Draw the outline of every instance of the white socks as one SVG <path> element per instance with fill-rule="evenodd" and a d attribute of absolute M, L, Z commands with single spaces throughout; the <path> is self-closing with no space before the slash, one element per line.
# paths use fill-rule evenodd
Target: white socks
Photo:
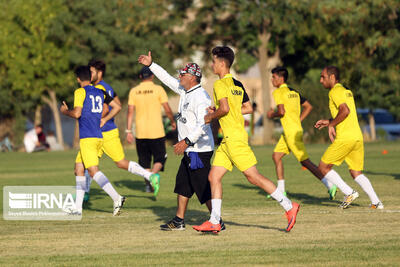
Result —
<path fill-rule="evenodd" d="M 129 161 L 128 171 L 132 173 L 133 174 L 138 175 L 143 177 L 148 181 L 149 181 L 149 177 L 153 174 L 152 173 L 146 170 L 137 163 L 132 161 Z"/>
<path fill-rule="evenodd" d="M 328 180 L 327 179 L 325 176 L 322 180 L 321 178 L 321 182 L 325 185 L 328 190 L 334 185 Z"/>
<path fill-rule="evenodd" d="M 278 201 L 281 206 L 287 211 L 290 211 L 288 210 L 292 209 L 292 203 L 287 197 L 282 194 L 284 193 L 277 189 L 270 195 L 277 201 Z"/>
<path fill-rule="evenodd" d="M 371 201 L 372 204 L 378 204 L 380 201 L 371 184 L 369 180 L 364 174 L 361 174 L 354 179 L 366 193 L 369 197 Z"/>
<path fill-rule="evenodd" d="M 209 221 L 213 224 L 218 224 L 220 223 L 221 213 L 222 199 L 211 199 L 211 203 L 212 207 L 211 215 Z"/>
<path fill-rule="evenodd" d="M 105 175 L 100 171 L 97 171 L 93 177 L 93 178 L 99 185 L 113 200 L 114 201 L 118 201 L 120 196 L 113 187 Z"/>
<path fill-rule="evenodd" d="M 86 186 L 85 191 L 87 193 L 89 193 L 92 180 L 91 176 L 89 174 L 87 168 L 85 171 L 86 182 Z"/>
<path fill-rule="evenodd" d="M 325 175 L 324 179 L 325 178 L 330 182 L 336 185 L 345 195 L 349 195 L 352 194 L 353 190 L 352 188 L 345 183 L 337 172 L 332 169 Z"/>
<path fill-rule="evenodd" d="M 82 207 L 84 195 L 86 187 L 86 177 L 84 176 L 76 176 L 76 200 L 75 205 L 77 210 L 81 212 L 82 212 Z"/>
<path fill-rule="evenodd" d="M 283 193 L 284 191 L 285 193 L 285 180 L 278 180 L 277 183 L 277 187 L 279 190 L 279 191 Z"/>

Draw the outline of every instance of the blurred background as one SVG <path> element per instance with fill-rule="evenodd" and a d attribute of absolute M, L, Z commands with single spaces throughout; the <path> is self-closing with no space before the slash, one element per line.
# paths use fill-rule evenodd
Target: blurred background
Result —
<path fill-rule="evenodd" d="M 278 121 L 270 121 L 264 116 L 267 110 L 275 105 L 272 99 L 271 69 L 277 66 L 285 66 L 289 71 L 288 84 L 308 99 L 315 109 L 303 123 L 306 142 L 327 142 L 327 132 L 315 130 L 313 126 L 316 120 L 330 117 L 328 106 L 328 91 L 319 84 L 320 70 L 327 65 L 335 65 L 341 70 L 341 82 L 352 90 L 356 98 L 360 122 L 366 141 L 383 140 L 394 140 L 400 138 L 400 8 L 400 1 L 396 0 L 299 0 L 260 0 L 256 1 L 240 0 L 196 0 L 192 1 L 152 0 L 9 0 L 0 2 L 0 143 L 2 150 L 23 150 L 23 139 L 25 132 L 42 123 L 44 133 L 54 137 L 60 150 L 78 146 L 76 121 L 60 114 L 59 107 L 63 100 L 73 106 L 73 92 L 78 86 L 73 74 L 74 68 L 94 58 L 104 60 L 108 66 L 104 80 L 112 86 L 122 101 L 123 108 L 116 120 L 122 133 L 126 127 L 127 102 L 129 90 L 138 84 L 141 65 L 137 63 L 138 56 L 151 50 L 155 61 L 173 74 L 187 62 L 196 62 L 201 66 L 204 74 L 201 85 L 212 95 L 213 82 L 218 78 L 210 71 L 210 50 L 217 45 L 228 45 L 235 50 L 234 76 L 243 83 L 255 108 L 254 114 L 245 118 L 252 145 L 273 143 L 282 130 Z M 169 89 L 165 88 L 169 95 L 169 101 L 173 111 L 177 112 L 178 98 Z M 165 125 L 168 137 L 173 141 L 177 133 L 171 132 L 166 121 Z M 122 141 L 126 135 L 121 134 Z"/>

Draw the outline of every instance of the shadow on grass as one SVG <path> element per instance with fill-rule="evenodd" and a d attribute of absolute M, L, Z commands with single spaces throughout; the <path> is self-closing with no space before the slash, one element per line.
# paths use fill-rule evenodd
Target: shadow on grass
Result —
<path fill-rule="evenodd" d="M 390 173 L 378 172 L 368 171 L 364 171 L 365 174 L 372 175 L 380 175 L 391 176 L 395 179 L 400 179 L 400 173 Z"/>
<path fill-rule="evenodd" d="M 336 206 L 341 203 L 337 199 L 333 201 L 329 200 L 329 198 L 328 197 L 324 198 L 314 196 L 304 193 L 298 193 L 288 192 L 287 190 L 287 197 L 292 200 L 297 200 L 302 204 L 312 205 L 325 206 Z M 250 184 L 235 184 L 232 186 L 235 186 L 245 190 L 256 190 L 259 195 L 265 196 L 268 194 L 263 190 Z M 360 206 L 356 204 L 355 204 L 351 204 L 355 206 Z M 274 201 L 272 198 L 270 200 Z"/>
<path fill-rule="evenodd" d="M 125 179 L 127 180 L 114 181 L 113 184 L 115 187 L 116 188 L 121 188 L 125 187 L 130 189 L 133 190 L 144 192 L 145 186 L 145 184 L 144 179 L 135 180 L 131 180 Z"/>

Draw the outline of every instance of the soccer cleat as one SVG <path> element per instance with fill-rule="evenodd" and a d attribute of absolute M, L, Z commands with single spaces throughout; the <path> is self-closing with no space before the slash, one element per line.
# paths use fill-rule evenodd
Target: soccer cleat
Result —
<path fill-rule="evenodd" d="M 378 202 L 377 204 L 371 204 L 370 207 L 372 209 L 384 209 L 384 206 L 382 202 Z"/>
<path fill-rule="evenodd" d="M 216 234 L 217 233 L 221 231 L 221 224 L 213 224 L 209 221 L 205 221 L 202 225 L 194 226 L 192 226 L 194 230 L 202 232 L 211 232 Z"/>
<path fill-rule="evenodd" d="M 88 192 L 85 192 L 83 200 L 83 202 L 88 202 L 90 198 L 90 196 Z"/>
<path fill-rule="evenodd" d="M 287 232 L 289 232 L 293 227 L 296 222 L 296 217 L 298 212 L 300 208 L 300 205 L 298 203 L 294 202 L 292 202 L 292 209 L 286 212 L 286 216 L 288 220 L 288 225 L 286 229 Z"/>
<path fill-rule="evenodd" d="M 220 220 L 221 230 L 220 231 L 226 230 L 226 227 L 221 217 Z"/>
<path fill-rule="evenodd" d="M 154 196 L 156 197 L 159 191 L 160 183 L 160 175 L 156 173 L 157 174 L 152 174 L 149 178 L 152 188 L 153 186 L 154 192 Z"/>
<path fill-rule="evenodd" d="M 345 196 L 344 197 L 344 201 L 338 206 L 343 209 L 349 208 L 348 207 L 355 199 L 359 197 L 359 193 L 353 190 L 352 194 Z"/>
<path fill-rule="evenodd" d="M 185 225 L 184 220 L 183 220 L 179 222 L 174 219 L 176 218 L 174 218 L 167 223 L 162 225 L 160 225 L 160 230 L 169 231 L 185 230 Z"/>
<path fill-rule="evenodd" d="M 334 185 L 328 190 L 329 198 L 330 200 L 334 200 L 336 196 L 337 192 L 337 187 L 338 186 Z"/>
<path fill-rule="evenodd" d="M 77 209 L 74 207 L 67 207 L 63 208 L 63 211 L 69 215 L 73 215 L 78 216 L 82 215 L 82 211 Z"/>
<path fill-rule="evenodd" d="M 121 196 L 120 195 L 119 200 L 115 201 L 114 202 L 113 206 L 114 208 L 113 212 L 113 216 L 117 216 L 119 215 L 122 208 L 126 199 L 125 197 Z"/>

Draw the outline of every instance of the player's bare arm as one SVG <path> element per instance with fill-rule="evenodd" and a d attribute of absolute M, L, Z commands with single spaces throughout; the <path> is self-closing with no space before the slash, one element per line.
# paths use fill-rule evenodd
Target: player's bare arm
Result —
<path fill-rule="evenodd" d="M 223 98 L 219 100 L 219 108 L 214 111 L 216 112 L 208 113 L 204 118 L 205 124 L 211 123 L 210 122 L 214 119 L 218 119 L 226 115 L 229 111 L 230 110 L 228 100 L 227 98 Z"/>
<path fill-rule="evenodd" d="M 65 101 L 63 101 L 63 103 L 60 108 L 60 112 L 65 115 L 76 119 L 80 118 L 82 111 L 82 107 L 75 107 L 74 109 L 70 110 L 69 110 L 67 105 Z"/>
<path fill-rule="evenodd" d="M 115 97 L 108 105 L 112 107 L 111 111 L 108 112 L 107 115 L 102 118 L 101 121 L 100 127 L 103 127 L 106 122 L 114 117 L 119 113 L 121 109 L 121 105 L 118 104 L 116 100 L 115 102 Z"/>
<path fill-rule="evenodd" d="M 282 117 L 283 117 L 285 113 L 285 109 L 283 104 L 279 104 L 277 107 L 276 111 L 275 111 L 272 109 L 270 109 L 267 113 L 267 117 L 271 119 L 277 117 L 281 118 Z"/>
<path fill-rule="evenodd" d="M 303 121 L 310 113 L 313 108 L 311 104 L 307 101 L 306 101 L 301 105 L 302 107 L 302 111 L 300 115 L 300 120 Z"/>
<path fill-rule="evenodd" d="M 139 63 L 140 63 L 146 66 L 150 66 L 152 62 L 152 60 L 151 51 L 148 51 L 148 55 L 140 55 L 138 58 Z"/>
<path fill-rule="evenodd" d="M 133 141 L 133 134 L 131 128 L 132 130 L 132 121 L 135 108 L 135 106 L 133 105 L 128 105 L 127 120 L 127 127 L 125 131 L 126 131 L 127 135 L 127 139 L 128 143 L 132 143 Z"/>
<path fill-rule="evenodd" d="M 246 101 L 248 102 L 243 103 L 241 108 L 241 112 L 244 116 L 244 114 L 249 114 L 253 113 L 253 109 L 252 105 L 250 101 Z"/>
<path fill-rule="evenodd" d="M 169 102 L 164 102 L 166 103 L 162 103 L 162 105 L 167 116 L 171 122 L 171 126 L 172 130 L 175 130 L 176 128 L 176 123 L 171 109 L 168 103 Z"/>

